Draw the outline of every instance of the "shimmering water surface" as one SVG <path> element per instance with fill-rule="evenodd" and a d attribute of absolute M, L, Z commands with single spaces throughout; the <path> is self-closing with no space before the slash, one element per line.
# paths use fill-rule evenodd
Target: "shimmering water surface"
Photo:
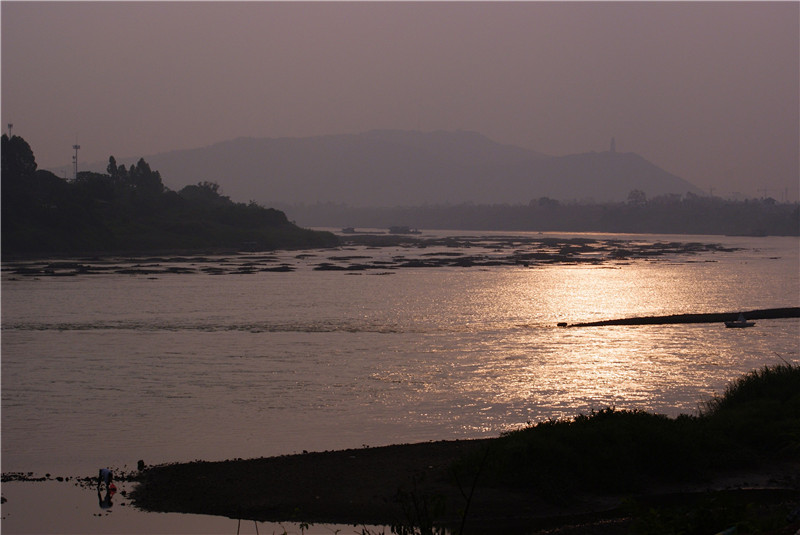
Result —
<path fill-rule="evenodd" d="M 693 242 L 722 244 L 724 249 L 620 259 L 600 255 L 602 261 L 373 269 L 360 271 L 314 270 L 322 262 L 408 258 L 440 253 L 490 256 L 498 251 L 485 243 L 458 250 L 355 246 L 335 251 L 274 252 L 268 262 L 293 268 L 280 273 L 241 269 L 268 261 L 258 254 L 159 260 L 94 259 L 103 269 L 70 276 L 36 276 L 14 273 L 4 264 L 2 291 L 2 470 L 90 474 L 103 465 L 134 467 L 139 458 L 150 464 L 197 459 L 213 460 L 428 440 L 493 436 L 531 421 L 570 416 L 608 406 L 645 409 L 670 415 L 695 412 L 699 404 L 744 372 L 783 360 L 799 362 L 800 322 L 796 319 L 759 321 L 753 329 L 725 329 L 720 323 L 626 327 L 558 328 L 557 324 L 623 317 L 797 306 L 800 302 L 798 238 L 732 238 L 728 237 L 551 235 L 567 238 L 629 240 L 636 243 Z"/>

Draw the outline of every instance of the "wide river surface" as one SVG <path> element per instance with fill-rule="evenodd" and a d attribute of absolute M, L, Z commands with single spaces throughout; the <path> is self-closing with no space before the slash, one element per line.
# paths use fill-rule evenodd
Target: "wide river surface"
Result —
<path fill-rule="evenodd" d="M 530 422 L 575 415 L 610 406 L 642 409 L 670 415 L 696 413 L 702 403 L 743 373 L 767 365 L 799 361 L 800 319 L 761 320 L 751 329 L 726 329 L 721 323 L 624 327 L 558 328 L 557 324 L 639 316 L 794 307 L 800 305 L 798 238 L 566 234 L 518 234 L 517 248 L 578 247 L 582 260 L 538 261 L 504 264 L 422 266 L 427 258 L 490 258 L 504 253 L 494 240 L 510 234 L 427 232 L 418 237 L 475 236 L 471 241 L 427 248 L 352 246 L 341 249 L 153 259 L 78 259 L 82 266 L 70 276 L 56 276 L 76 266 L 57 264 L 47 273 L 4 263 L 2 283 L 2 471 L 91 475 L 101 466 L 134 468 L 139 458 L 150 464 L 200 459 L 216 460 L 433 440 L 494 436 Z M 684 251 L 679 246 L 659 255 L 608 255 L 609 247 L 644 250 L 661 243 L 719 244 L 723 247 Z M 354 259 L 387 269 L 319 269 L 334 264 L 353 265 Z"/>

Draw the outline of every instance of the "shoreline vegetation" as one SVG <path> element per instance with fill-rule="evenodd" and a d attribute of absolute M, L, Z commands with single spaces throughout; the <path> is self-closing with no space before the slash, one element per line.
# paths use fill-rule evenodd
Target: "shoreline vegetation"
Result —
<path fill-rule="evenodd" d="M 573 533 L 717 533 L 734 527 L 740 533 L 796 533 L 800 522 L 800 365 L 786 363 L 756 370 L 731 383 L 723 394 L 706 402 L 697 415 L 671 418 L 642 411 L 608 408 L 572 419 L 541 422 L 491 439 L 445 441 L 292 455 L 258 459 L 179 463 L 149 467 L 132 477 L 139 483 L 130 496 L 136 506 L 149 511 L 213 514 L 248 520 L 388 526 L 392 533 Z"/>

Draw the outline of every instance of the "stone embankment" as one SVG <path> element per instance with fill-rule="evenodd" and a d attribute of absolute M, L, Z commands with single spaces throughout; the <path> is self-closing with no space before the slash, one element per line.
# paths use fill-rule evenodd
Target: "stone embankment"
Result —
<path fill-rule="evenodd" d="M 622 326 L 643 325 L 678 324 L 699 323 L 720 323 L 728 321 L 736 321 L 741 313 L 748 321 L 771 319 L 794 318 L 800 317 L 800 307 L 786 307 L 780 308 L 762 309 L 743 311 L 712 313 L 680 314 L 675 315 L 659 316 L 637 317 L 571 324 L 570 327 Z M 563 327 L 567 324 L 558 324 Z"/>

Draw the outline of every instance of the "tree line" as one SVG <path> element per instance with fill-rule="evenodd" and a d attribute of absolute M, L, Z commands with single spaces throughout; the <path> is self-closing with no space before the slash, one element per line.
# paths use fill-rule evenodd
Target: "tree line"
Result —
<path fill-rule="evenodd" d="M 607 203 L 566 203 L 547 197 L 536 198 L 525 204 L 464 204 L 374 208 L 354 207 L 337 203 L 319 203 L 311 205 L 277 205 L 294 219 L 305 225 L 314 226 L 387 228 L 394 225 L 406 225 L 419 228 L 438 229 L 532 231 L 737 235 L 760 236 L 772 235 L 800 236 L 800 203 L 778 203 L 773 198 L 730 201 L 715 197 L 698 196 L 692 193 L 657 196 L 648 200 L 643 191 L 633 190 L 625 202 Z"/>
<path fill-rule="evenodd" d="M 214 249 L 258 249 L 333 246 L 338 242 L 333 234 L 302 229 L 288 220 L 283 212 L 253 203 L 235 203 L 221 193 L 217 183 L 205 182 L 187 186 L 176 192 L 164 186 L 159 172 L 151 169 L 144 158 L 127 168 L 110 156 L 106 174 L 81 171 L 74 180 L 66 180 L 38 167 L 31 147 L 22 137 L 3 134 L 2 142 L 2 254 L 121 252 Z"/>

